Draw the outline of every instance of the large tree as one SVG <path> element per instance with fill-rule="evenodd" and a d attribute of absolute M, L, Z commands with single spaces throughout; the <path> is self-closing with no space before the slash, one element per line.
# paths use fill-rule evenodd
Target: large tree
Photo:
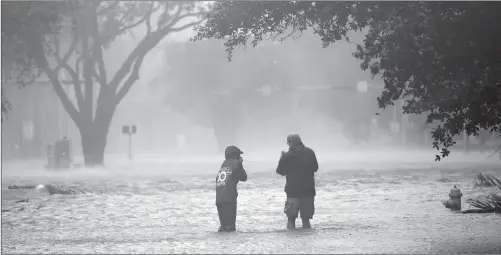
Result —
<path fill-rule="evenodd" d="M 116 108 L 133 85 L 139 78 L 139 70 L 147 53 L 156 46 L 167 35 L 193 26 L 201 22 L 201 15 L 205 14 L 204 7 L 208 5 L 200 5 L 193 2 L 153 1 L 74 1 L 69 15 L 63 18 L 63 28 L 69 33 L 61 33 L 55 36 L 48 36 L 37 29 L 37 24 L 28 27 L 23 20 L 14 19 L 9 21 L 8 25 L 17 30 L 16 43 L 32 57 L 36 65 L 48 78 L 52 84 L 65 109 L 69 114 L 81 133 L 82 144 L 85 164 L 89 166 L 99 164 L 103 164 L 108 130 Z M 139 27 L 144 28 L 145 33 L 134 48 L 127 56 L 115 74 L 108 73 L 106 69 L 104 53 L 112 44 L 115 39 L 127 33 L 133 33 Z M 72 90 L 64 90 L 60 73 L 62 71 L 68 74 L 72 86 Z M 50 40 L 54 54 L 47 54 L 47 47 L 46 40 Z M 42 6 L 53 2 L 37 2 Z M 60 2 L 61 5 L 67 5 L 67 2 Z"/>
<path fill-rule="evenodd" d="M 247 44 L 251 35 L 253 45 L 272 36 L 281 40 L 298 34 L 311 27 L 320 38 L 324 47 L 341 40 L 351 40 L 347 37 L 348 31 L 368 29 L 364 41 L 358 45 L 354 56 L 362 62 L 360 66 L 364 70 L 368 69 L 375 75 L 380 74 L 385 84 L 384 90 L 377 100 L 381 109 L 394 104 L 397 100 L 404 99 L 403 113 L 416 114 L 427 113 L 427 122 L 438 124 L 432 132 L 433 147 L 440 151 L 435 160 L 448 156 L 451 147 L 455 144 L 454 137 L 465 131 L 469 135 L 477 135 L 480 129 L 484 129 L 492 133 L 499 133 L 501 128 L 501 63 L 498 59 L 501 54 L 501 3 L 497 2 L 304 2 L 297 1 L 283 2 L 244 2 L 224 1 L 216 5 L 207 22 L 197 28 L 198 33 L 193 40 L 208 38 L 226 39 L 225 45 L 229 55 L 237 46 Z"/>

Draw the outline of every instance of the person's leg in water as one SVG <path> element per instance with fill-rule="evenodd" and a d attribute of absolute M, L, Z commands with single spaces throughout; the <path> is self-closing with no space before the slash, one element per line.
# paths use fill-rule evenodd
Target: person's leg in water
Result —
<path fill-rule="evenodd" d="M 296 218 L 298 217 L 288 217 L 287 228 L 287 229 L 291 230 L 295 230 L 296 229 L 295 224 Z"/>
<path fill-rule="evenodd" d="M 287 198 L 284 209 L 284 212 L 287 216 L 288 220 L 287 225 L 287 229 L 292 230 L 293 230 L 297 227 L 295 227 L 295 222 L 298 216 L 299 210 L 299 202 L 297 198 Z"/>
<path fill-rule="evenodd" d="M 302 225 L 303 229 L 310 229 L 311 227 L 310 219 L 312 219 L 315 212 L 314 201 L 314 197 L 307 197 L 305 198 L 300 198 L 299 201 L 299 206 L 300 216 L 302 220 Z"/>
<path fill-rule="evenodd" d="M 306 218 L 302 218 L 302 225 L 303 229 L 311 229 L 311 226 L 310 219 Z"/>
<path fill-rule="evenodd" d="M 220 226 L 218 232 L 231 232 L 236 230 L 235 226 L 236 220 L 236 203 L 222 203 L 217 205 L 219 218 L 220 220 Z"/>
<path fill-rule="evenodd" d="M 237 207 L 237 203 L 229 203 L 228 206 L 227 211 L 228 209 L 228 226 L 226 231 L 231 231 L 229 232 L 236 231 L 236 223 Z"/>
<path fill-rule="evenodd" d="M 220 222 L 220 226 L 218 230 L 218 232 L 222 232 L 224 231 L 225 221 L 225 215 L 224 204 L 217 204 L 217 209 Z"/>

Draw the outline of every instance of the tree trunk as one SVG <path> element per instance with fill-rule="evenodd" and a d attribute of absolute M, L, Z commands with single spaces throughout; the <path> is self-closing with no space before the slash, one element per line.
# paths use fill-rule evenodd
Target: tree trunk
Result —
<path fill-rule="evenodd" d="M 91 167 L 95 166 L 104 165 L 104 154 L 107 142 L 107 136 L 114 110 L 106 111 L 108 114 L 103 111 L 99 109 L 95 121 L 86 127 L 80 130 L 82 142 L 82 146 L 84 157 L 84 162 L 85 166 Z"/>
<path fill-rule="evenodd" d="M 107 132 L 103 131 L 101 126 L 97 128 L 89 128 L 86 130 L 80 130 L 81 134 L 83 154 L 84 154 L 84 162 L 85 166 L 91 167 L 104 164 L 104 153 L 107 141 Z"/>
<path fill-rule="evenodd" d="M 117 104 L 114 98 L 114 94 L 105 87 L 101 87 L 97 104 L 94 120 L 87 125 L 79 127 L 82 140 L 82 146 L 84 157 L 84 162 L 85 166 L 90 167 L 104 165 L 104 154 L 107 143 L 107 136 L 112 119 L 116 109 Z"/>

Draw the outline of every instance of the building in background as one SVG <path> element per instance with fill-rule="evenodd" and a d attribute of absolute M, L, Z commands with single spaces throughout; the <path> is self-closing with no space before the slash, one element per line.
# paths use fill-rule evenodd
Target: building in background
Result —
<path fill-rule="evenodd" d="M 2 122 L 2 160 L 16 158 L 37 158 L 45 156 L 46 145 L 65 136 L 70 138 L 74 138 L 74 134 L 70 129 L 68 118 L 64 113 L 59 100 L 50 83 L 42 78 L 39 78 L 33 83 L 21 89 L 13 83 L 2 84 L 3 91 L 11 104 L 11 110 L 8 114 L 7 118 Z"/>

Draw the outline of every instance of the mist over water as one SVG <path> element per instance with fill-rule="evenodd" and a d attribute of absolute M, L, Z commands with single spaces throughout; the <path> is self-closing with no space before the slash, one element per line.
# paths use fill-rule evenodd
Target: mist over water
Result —
<path fill-rule="evenodd" d="M 2 167 L 2 209 L 22 206 L 24 210 L 2 212 L 2 252 L 35 252 L 63 250 L 69 253 L 94 252 L 121 252 L 125 249 L 142 253 L 219 252 L 229 253 L 260 252 L 311 252 L 311 246 L 319 253 L 333 252 L 362 253 L 378 247 L 384 247 L 384 251 L 423 253 L 434 251 L 452 250 L 465 251 L 461 241 L 468 240 L 499 249 L 500 218 L 487 215 L 468 215 L 454 214 L 441 205 L 453 185 L 458 185 L 464 194 L 463 201 L 497 190 L 473 188 L 472 180 L 478 172 L 499 175 L 499 162 L 486 162 L 470 155 L 470 163 L 463 157 L 452 156 L 447 162 L 434 163 L 419 154 L 386 150 L 395 156 L 394 160 L 372 150 L 367 152 L 338 152 L 332 159 L 323 152 L 319 153 L 320 170 L 316 175 L 316 209 L 312 231 L 284 232 L 286 219 L 283 211 L 285 179 L 275 173 L 277 159 L 268 160 L 250 151 L 243 162 L 249 177 L 247 182 L 239 184 L 237 232 L 233 235 L 217 235 L 218 223 L 215 206 L 214 178 L 223 156 L 155 158 L 149 154 L 139 155 L 132 163 L 125 157 L 110 157 L 105 168 L 77 169 L 65 171 L 45 171 L 35 164 Z M 9 190 L 3 188 L 12 184 L 22 185 L 59 184 L 88 193 L 72 195 L 49 195 L 43 191 Z M 29 197 L 29 203 L 19 204 L 13 201 Z M 469 222 L 468 231 L 464 231 L 464 221 Z M 466 247 L 470 252 L 479 251 L 471 247 Z M 242 244 L 235 247 L 227 242 Z M 444 229 L 449 230 L 448 235 L 443 234 Z"/>

